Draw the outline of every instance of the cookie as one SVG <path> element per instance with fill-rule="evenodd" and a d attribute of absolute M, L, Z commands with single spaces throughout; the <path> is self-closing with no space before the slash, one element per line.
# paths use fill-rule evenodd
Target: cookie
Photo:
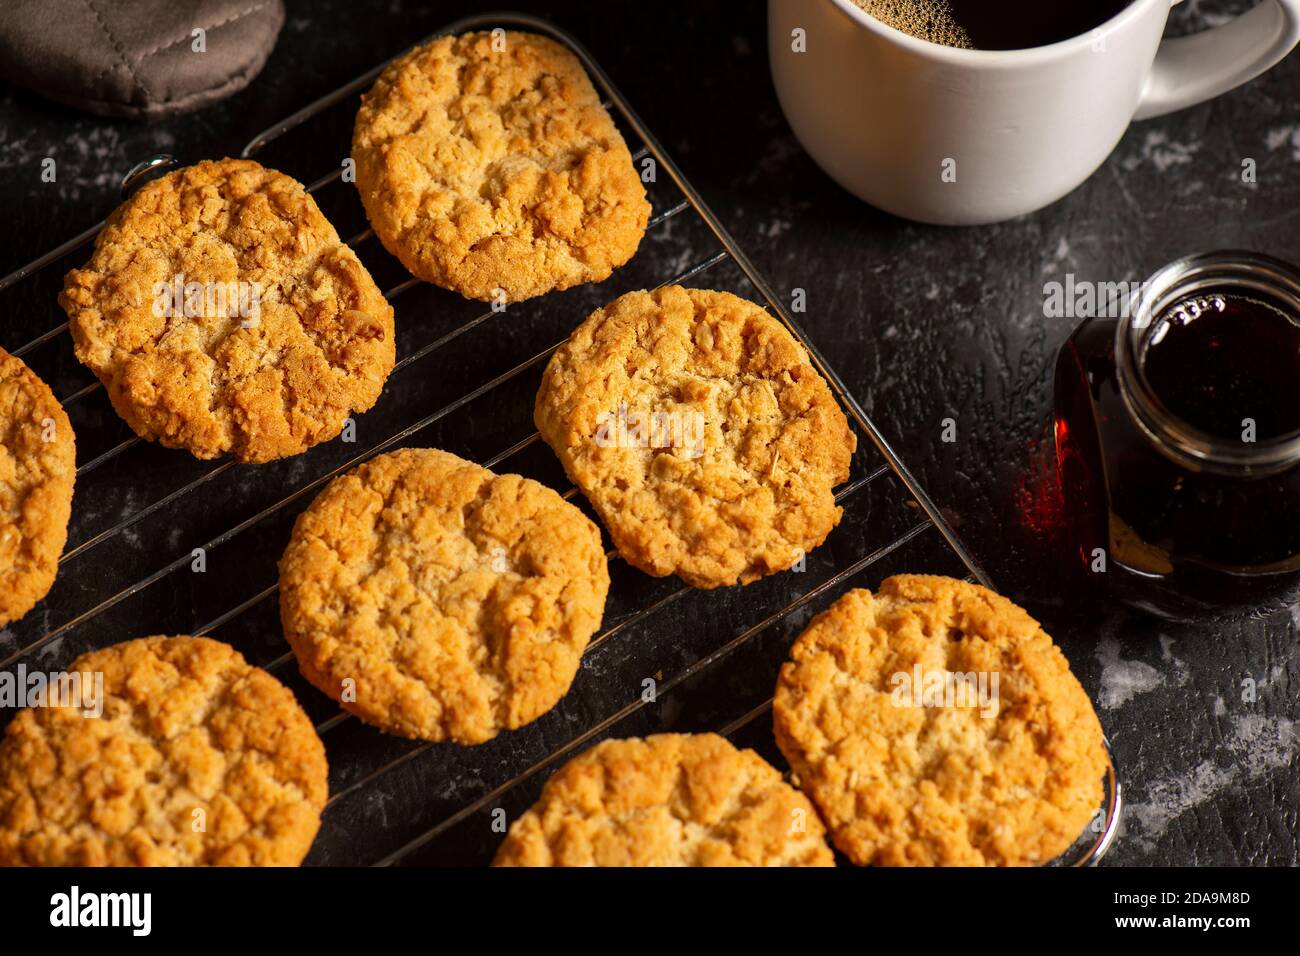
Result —
<path fill-rule="evenodd" d="M 297 521 L 280 566 L 281 618 L 304 677 L 359 718 L 389 732 L 417 739 L 475 744 L 530 722 L 554 706 L 568 690 L 590 638 L 600 624 L 610 580 L 598 530 L 581 512 L 548 487 L 516 475 L 500 475 L 438 449 L 404 449 L 373 459 L 331 482 Z"/>
<path fill-rule="evenodd" d="M 1004 597 L 976 585 L 938 576 L 904 575 L 888 578 L 876 593 L 852 590 L 808 625 L 781 670 L 774 702 L 775 735 L 801 786 L 819 808 L 837 847 L 856 863 L 888 865 L 1032 865 L 1048 863 L 1072 845 L 1101 805 L 1107 761 L 1101 728 L 1090 701 L 1058 648 L 1029 615 Z"/>
<path fill-rule="evenodd" d="M 60 555 L 66 542 L 76 469 L 75 437 L 67 415 L 47 385 L 19 359 L 0 348 L 0 627 L 23 616 L 48 593 L 55 579 Z"/>
<path fill-rule="evenodd" d="M 473 299 L 492 300 L 503 294 L 511 302 L 606 278 L 633 256 L 646 229 L 651 206 L 625 143 L 576 57 L 556 42 L 534 34 L 497 31 L 439 38 L 398 58 L 387 67 L 364 98 L 355 123 L 352 147 L 357 187 L 376 235 L 413 275 Z"/>
<path fill-rule="evenodd" d="M 847 479 L 856 439 L 829 388 L 787 328 L 756 305 L 728 293 L 667 287 L 651 292 L 631 292 L 592 314 L 552 356 L 536 399 L 535 420 L 541 434 L 601 517 L 622 557 L 655 577 L 674 574 L 695 587 L 707 588 L 749 582 L 792 566 L 808 551 L 820 545 L 841 518 L 832 488 Z"/>
<path fill-rule="evenodd" d="M 804 795 L 783 781 L 780 773 L 751 750 L 740 750 L 716 734 L 663 734 L 640 739 L 611 740 L 601 743 L 566 764 L 546 783 L 536 804 L 513 823 L 496 856 L 494 866 L 834 866 L 822 823 Z"/>
<path fill-rule="evenodd" d="M 23 709 L 9 725 L 0 748 L 0 865 L 88 866 L 297 865 L 306 855 L 317 832 L 328 789 L 325 750 L 311 723 L 288 689 L 224 643 L 201 637 L 147 637 L 86 654 L 72 663 L 67 674 L 81 674 L 82 697 Z M 102 674 L 102 696 L 89 690 L 96 682 Z"/>
<path fill-rule="evenodd" d="M 240 462 L 263 462 L 296 454 L 338 435 L 350 414 L 373 406 L 395 362 L 392 307 L 299 182 L 251 161 L 227 159 L 180 169 L 145 185 L 113 213 L 99 234 L 88 266 L 69 272 L 60 301 L 69 317 L 77 357 L 101 379 L 116 410 L 141 437 L 209 459 L 230 453 Z"/>

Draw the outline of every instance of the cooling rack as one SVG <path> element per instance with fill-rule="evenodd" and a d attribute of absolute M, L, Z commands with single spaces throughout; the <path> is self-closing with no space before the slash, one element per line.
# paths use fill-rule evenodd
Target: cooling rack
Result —
<path fill-rule="evenodd" d="M 377 408 L 353 421 L 351 432 L 293 459 L 259 466 L 203 461 L 141 441 L 116 418 L 99 384 L 69 358 L 63 322 L 12 351 L 61 388 L 78 440 L 77 499 L 59 579 L 43 606 L 0 636 L 0 668 L 64 666 L 86 650 L 149 633 L 212 633 L 292 687 L 325 742 L 331 766 L 330 799 L 309 864 L 458 864 L 487 862 L 509 821 L 530 804 L 548 771 L 600 738 L 674 730 L 713 730 L 782 764 L 767 721 L 776 672 L 803 624 L 850 586 L 869 586 L 904 569 L 990 582 L 944 518 L 765 280 L 592 57 L 571 36 L 541 18 L 498 12 L 455 21 L 433 36 L 510 27 L 544 34 L 569 48 L 583 64 L 628 140 L 654 209 L 638 256 L 606 282 L 491 310 L 412 279 L 379 247 L 346 176 L 345 154 L 359 96 L 378 76 L 383 64 L 258 134 L 241 153 L 299 177 L 374 275 L 397 312 L 399 358 Z M 532 397 L 547 359 L 582 317 L 625 291 L 673 283 L 703 284 L 761 301 L 802 342 L 844 408 L 860 440 L 849 480 L 835 496 L 846 512 L 839 528 L 796 569 L 741 588 L 704 592 L 631 570 L 610 550 L 612 586 L 602 629 L 592 640 L 571 691 L 554 710 L 526 727 L 474 748 L 406 741 L 365 727 L 301 680 L 279 631 L 275 566 L 293 519 L 329 479 L 380 453 L 409 444 L 446 448 L 487 466 L 522 473 L 567 490 L 563 497 L 592 514 L 531 425 Z M 0 280 L 49 311 L 59 278 L 49 267 L 86 248 L 103 224 L 98 223 Z M 1122 794 L 1112 762 L 1098 820 L 1059 863 L 1095 865 L 1115 838 Z M 123 177 L 123 195 L 175 160 L 155 155 Z M 322 172 L 322 149 L 334 167 Z"/>

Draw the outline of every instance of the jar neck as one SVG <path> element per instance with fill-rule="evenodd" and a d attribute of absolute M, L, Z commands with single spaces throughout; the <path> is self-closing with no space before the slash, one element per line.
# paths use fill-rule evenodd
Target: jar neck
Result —
<path fill-rule="evenodd" d="M 1300 273 L 1285 262 L 1250 252 L 1222 251 L 1181 258 L 1158 271 L 1142 285 L 1116 328 L 1115 361 L 1119 390 L 1131 418 L 1153 448 L 1189 470 L 1245 477 L 1273 474 L 1300 463 L 1300 435 L 1288 435 L 1257 441 L 1235 440 L 1203 431 L 1170 411 L 1151 387 L 1142 368 L 1149 335 L 1166 312 L 1181 303 L 1191 302 L 1194 310 L 1202 299 L 1226 288 L 1255 293 L 1288 306 L 1290 313 L 1300 317 Z"/>

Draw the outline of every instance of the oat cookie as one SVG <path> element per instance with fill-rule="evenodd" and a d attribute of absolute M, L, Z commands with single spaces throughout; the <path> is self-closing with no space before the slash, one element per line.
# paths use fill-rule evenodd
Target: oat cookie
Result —
<path fill-rule="evenodd" d="M 491 300 L 499 288 L 511 302 L 603 279 L 633 256 L 646 229 L 650 206 L 626 145 L 576 57 L 555 41 L 529 33 L 507 32 L 495 40 L 490 32 L 439 38 L 404 55 L 388 66 L 365 97 L 355 123 L 352 150 L 360 195 L 377 237 L 415 276 L 474 299 Z"/>
<path fill-rule="evenodd" d="M 67 415 L 47 385 L 20 360 L 0 348 L 0 627 L 22 617 L 47 594 L 55 579 L 60 555 L 66 542 L 76 468 L 75 437 Z"/>
<path fill-rule="evenodd" d="M 513 823 L 494 860 L 495 866 L 834 866 L 821 821 L 804 795 L 783 781 L 780 773 L 751 750 L 740 750 L 716 734 L 662 734 L 644 738 L 605 741 L 566 764 L 546 784 L 536 804 Z"/>
<path fill-rule="evenodd" d="M 225 643 L 201 637 L 147 637 L 86 654 L 71 664 L 67 672 L 102 676 L 102 713 L 97 717 L 89 698 L 22 710 L 8 727 L 0 749 L 0 865 L 101 866 L 244 865 L 297 865 L 305 857 L 317 832 L 327 796 L 327 768 L 323 745 L 290 691 Z"/>
<path fill-rule="evenodd" d="M 1062 653 L 1029 615 L 1004 597 L 976 585 L 938 576 L 904 575 L 888 578 L 876 593 L 852 590 L 811 623 L 793 646 L 790 660 L 782 667 L 773 703 L 776 737 L 800 784 L 818 807 L 837 847 L 859 865 L 1033 865 L 1051 862 L 1078 838 L 1099 806 L 1107 761 L 1098 717 Z M 962 697 L 951 675 L 975 676 Z M 985 679 L 983 698 L 977 689 L 981 674 Z"/>
<path fill-rule="evenodd" d="M 332 481 L 298 520 L 280 566 L 281 614 L 285 632 L 306 678 L 366 722 L 408 738 L 476 744 L 530 722 L 554 706 L 568 690 L 588 642 L 601 620 L 610 580 L 598 530 L 581 512 L 548 487 L 516 475 L 500 475 L 443 451 L 406 448 L 379 457 Z"/>
<path fill-rule="evenodd" d="M 670 286 L 651 292 L 630 292 L 589 317 L 551 359 L 535 404 L 535 421 L 542 435 L 600 515 L 624 559 L 653 576 L 675 574 L 697 588 L 746 583 L 793 565 L 805 552 L 821 544 L 841 518 L 831 489 L 847 479 L 856 440 L 826 383 L 810 363 L 808 355 L 784 326 L 756 305 L 731 294 Z"/>
<path fill-rule="evenodd" d="M 394 364 L 393 310 L 353 252 L 344 244 L 299 182 L 251 161 L 227 159 L 180 169 L 146 185 L 114 212 L 99 235 L 87 267 L 69 272 L 60 301 L 68 314 L 77 356 L 104 384 L 115 409 L 140 436 L 208 459 L 231 452 L 240 462 L 261 462 L 297 454 L 338 434 L 349 414 L 373 406 Z"/>

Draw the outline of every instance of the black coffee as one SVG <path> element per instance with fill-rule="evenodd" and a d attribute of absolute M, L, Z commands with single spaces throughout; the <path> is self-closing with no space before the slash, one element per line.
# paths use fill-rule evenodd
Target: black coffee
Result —
<path fill-rule="evenodd" d="M 1011 50 L 1042 46 L 1079 36 L 1099 26 L 1128 6 L 1133 0 L 852 0 L 865 12 L 888 25 L 921 39 L 948 46 L 990 50 Z"/>

